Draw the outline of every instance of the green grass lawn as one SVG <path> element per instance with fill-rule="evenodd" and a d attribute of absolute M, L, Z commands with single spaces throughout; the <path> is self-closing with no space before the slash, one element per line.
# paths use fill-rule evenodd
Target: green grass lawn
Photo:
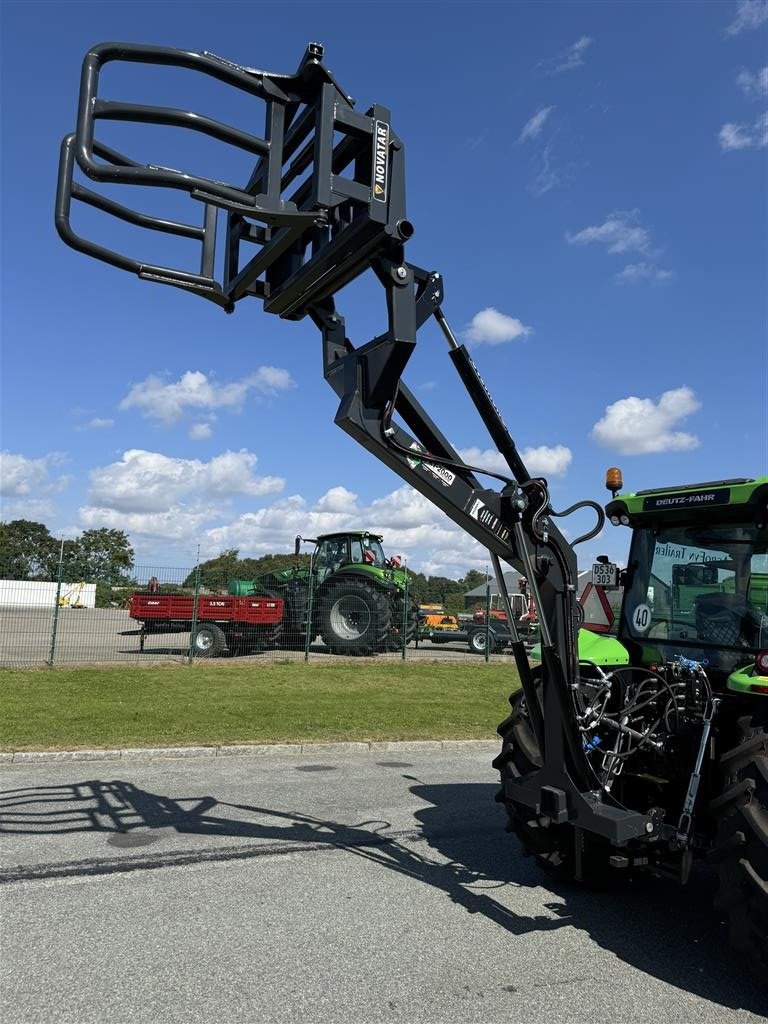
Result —
<path fill-rule="evenodd" d="M 103 748 L 143 746 L 365 740 L 493 738 L 496 725 L 507 714 L 509 693 L 518 686 L 518 677 L 512 666 L 452 663 L 381 663 L 363 661 L 325 665 L 281 662 L 255 667 L 200 664 L 151 668 L 112 667 L 0 670 L 0 748 L 4 750 Z"/>

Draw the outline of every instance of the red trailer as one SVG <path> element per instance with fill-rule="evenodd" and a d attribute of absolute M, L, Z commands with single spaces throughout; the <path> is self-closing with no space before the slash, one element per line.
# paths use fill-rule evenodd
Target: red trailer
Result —
<path fill-rule="evenodd" d="M 281 599 L 269 597 L 199 596 L 196 600 L 193 596 L 135 593 L 131 596 L 129 616 L 141 623 L 140 650 L 144 649 L 145 636 L 150 633 L 190 632 L 193 651 L 196 657 L 215 657 L 227 650 L 231 653 L 240 654 L 275 648 L 283 617 L 283 603 Z M 196 617 L 196 628 L 192 628 Z"/>

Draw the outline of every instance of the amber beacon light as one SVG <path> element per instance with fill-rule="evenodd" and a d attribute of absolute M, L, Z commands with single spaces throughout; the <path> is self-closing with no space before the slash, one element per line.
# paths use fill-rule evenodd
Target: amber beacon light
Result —
<path fill-rule="evenodd" d="M 611 492 L 614 497 L 623 487 L 623 482 L 621 470 L 616 467 L 607 468 L 606 475 L 606 488 Z"/>

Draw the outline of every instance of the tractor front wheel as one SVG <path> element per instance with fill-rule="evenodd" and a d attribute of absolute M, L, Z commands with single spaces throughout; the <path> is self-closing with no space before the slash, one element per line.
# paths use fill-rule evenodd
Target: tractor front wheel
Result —
<path fill-rule="evenodd" d="M 718 820 L 718 831 L 716 843 L 708 859 L 718 865 L 719 888 L 714 904 L 728 921 L 732 946 L 748 958 L 753 967 L 763 972 L 768 968 L 768 734 L 766 722 L 748 714 L 738 720 L 737 744 L 723 754 L 720 761 L 723 787 L 721 794 L 712 801 L 711 809 Z"/>
<path fill-rule="evenodd" d="M 536 815 L 532 809 L 509 800 L 504 791 L 505 782 L 523 778 L 538 771 L 543 763 L 537 739 L 532 729 L 523 692 L 518 691 L 510 697 L 512 712 L 500 725 L 497 731 L 502 739 L 502 750 L 492 764 L 500 773 L 501 788 L 496 799 L 505 805 L 508 816 L 507 830 L 515 833 L 526 854 L 532 855 L 543 870 L 565 881 L 578 880 L 592 887 L 603 888 L 616 874 L 609 866 L 610 846 L 599 837 L 574 828 L 571 824 L 553 824 L 549 818 Z M 533 669 L 537 692 L 540 688 L 540 669 Z"/>
<path fill-rule="evenodd" d="M 324 643 L 336 654 L 357 656 L 370 654 L 384 649 L 392 626 L 392 614 L 391 605 L 386 592 L 360 581 L 350 580 L 331 585 L 325 594 L 321 595 L 319 612 L 320 630 Z"/>

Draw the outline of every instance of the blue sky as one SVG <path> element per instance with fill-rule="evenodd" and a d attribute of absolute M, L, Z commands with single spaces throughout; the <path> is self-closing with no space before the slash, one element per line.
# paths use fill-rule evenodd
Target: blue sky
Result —
<path fill-rule="evenodd" d="M 2 278 L 3 518 L 37 518 L 58 535 L 103 525 L 128 531 L 139 563 L 187 566 L 230 546 L 249 554 L 291 549 L 293 536 L 348 526 L 381 529 L 388 549 L 404 553 L 416 571 L 454 575 L 487 565 L 486 553 L 332 424 L 337 399 L 322 380 L 319 335 L 309 322 L 288 323 L 263 313 L 257 300 L 240 302 L 233 316 L 177 290 L 152 285 L 67 249 L 53 231 L 53 204 L 59 139 L 74 128 L 80 62 L 89 45 L 112 39 L 208 50 L 246 65 L 291 73 L 310 39 L 326 45 L 326 63 L 363 110 L 374 101 L 392 108 L 393 126 L 407 146 L 408 214 L 417 227 L 407 257 L 444 274 L 445 314 L 466 341 L 532 471 L 549 476 L 555 508 L 586 498 L 605 500 L 604 469 L 619 464 L 628 489 L 767 473 L 766 206 L 768 7 L 763 0 L 716 3 L 319 4 L 13 3 L 2 6 Z M 426 326 L 406 378 L 443 430 L 468 457 L 493 467 L 496 455 L 456 376 L 437 327 Z M 247 127 L 248 111 L 200 82 L 133 73 L 104 78 L 103 96 L 187 107 Z M 354 343 L 363 343 L 386 326 L 380 286 L 361 282 L 337 299 Z M 144 160 L 178 166 L 183 159 L 218 177 L 217 151 L 151 131 Z M 626 555 L 627 533 L 612 529 L 578 551 L 582 566 L 602 551 L 621 561 Z M 119 237 L 88 211 L 75 211 L 74 226 L 102 241 Z M 133 205 L 176 214 L 183 199 L 167 193 Z M 565 524 L 571 536 L 583 531 L 584 520 Z"/>

